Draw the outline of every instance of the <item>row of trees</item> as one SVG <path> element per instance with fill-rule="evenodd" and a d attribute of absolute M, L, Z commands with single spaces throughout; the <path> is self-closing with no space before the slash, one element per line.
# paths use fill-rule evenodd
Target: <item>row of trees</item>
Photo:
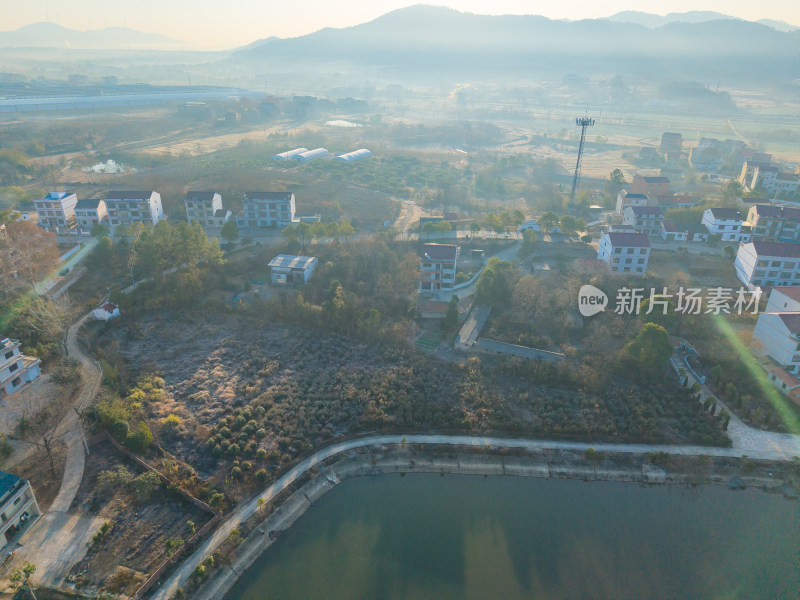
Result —
<path fill-rule="evenodd" d="M 316 222 L 312 224 L 302 222 L 288 226 L 282 230 L 282 234 L 288 241 L 299 243 L 304 253 L 307 244 L 315 240 L 320 241 L 324 238 L 335 240 L 345 239 L 348 240 L 355 235 L 355 228 L 347 221 L 340 222 L 330 222 L 328 223 Z"/>

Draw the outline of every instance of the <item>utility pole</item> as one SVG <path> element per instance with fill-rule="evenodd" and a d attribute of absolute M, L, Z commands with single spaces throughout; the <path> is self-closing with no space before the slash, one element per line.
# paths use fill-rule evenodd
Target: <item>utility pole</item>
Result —
<path fill-rule="evenodd" d="M 581 127 L 581 133 L 576 164 L 568 206 L 570 214 L 574 214 L 575 210 L 574 201 L 580 176 L 582 160 L 582 156 L 584 148 L 586 129 L 591 126 L 594 126 L 595 120 L 587 116 L 576 118 L 576 125 Z"/>

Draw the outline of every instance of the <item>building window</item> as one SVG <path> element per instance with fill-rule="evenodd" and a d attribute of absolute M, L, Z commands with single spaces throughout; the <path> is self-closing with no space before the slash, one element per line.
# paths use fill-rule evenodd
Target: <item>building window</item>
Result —
<path fill-rule="evenodd" d="M 18 369 L 19 367 L 18 363 L 13 363 L 9 368 L 9 373 L 12 373 Z"/>

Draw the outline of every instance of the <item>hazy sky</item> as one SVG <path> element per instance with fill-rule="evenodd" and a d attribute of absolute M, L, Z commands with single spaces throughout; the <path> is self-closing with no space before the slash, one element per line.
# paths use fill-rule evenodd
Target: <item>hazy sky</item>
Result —
<path fill-rule="evenodd" d="M 73 29 L 94 29 L 110 26 L 127 26 L 138 30 L 161 33 L 195 45 L 211 48 L 224 48 L 243 45 L 260 38 L 272 36 L 291 37 L 315 31 L 324 27 L 344 27 L 364 22 L 398 8 L 420 3 L 406 0 L 213 0 L 30 0 L 0 0 L 0 30 L 10 30 L 33 22 L 49 20 Z M 428 4 L 445 5 L 464 11 L 485 14 L 539 14 L 552 18 L 574 19 L 604 17 L 623 10 L 636 10 L 660 14 L 693 10 L 711 10 L 751 20 L 768 18 L 800 24 L 800 0 L 641 0 L 495 0 L 431 0 Z"/>

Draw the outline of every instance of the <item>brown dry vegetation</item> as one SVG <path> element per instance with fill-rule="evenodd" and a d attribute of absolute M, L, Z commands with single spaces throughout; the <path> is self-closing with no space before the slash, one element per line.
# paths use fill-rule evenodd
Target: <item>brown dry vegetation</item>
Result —
<path fill-rule="evenodd" d="M 142 473 L 142 469 L 121 454 L 107 441 L 93 445 L 87 459 L 83 480 L 70 511 L 103 517 L 111 526 L 109 531 L 90 547 L 85 558 L 72 569 L 70 579 L 79 584 L 82 589 L 99 589 L 131 595 L 137 588 L 166 558 L 166 540 L 173 538 L 187 539 L 192 536 L 187 521 L 193 521 L 198 529 L 210 518 L 208 514 L 162 486 L 146 501 L 141 501 L 130 491 L 119 487 L 106 491 L 101 490 L 97 484 L 99 473 L 123 466 L 134 476 Z"/>

